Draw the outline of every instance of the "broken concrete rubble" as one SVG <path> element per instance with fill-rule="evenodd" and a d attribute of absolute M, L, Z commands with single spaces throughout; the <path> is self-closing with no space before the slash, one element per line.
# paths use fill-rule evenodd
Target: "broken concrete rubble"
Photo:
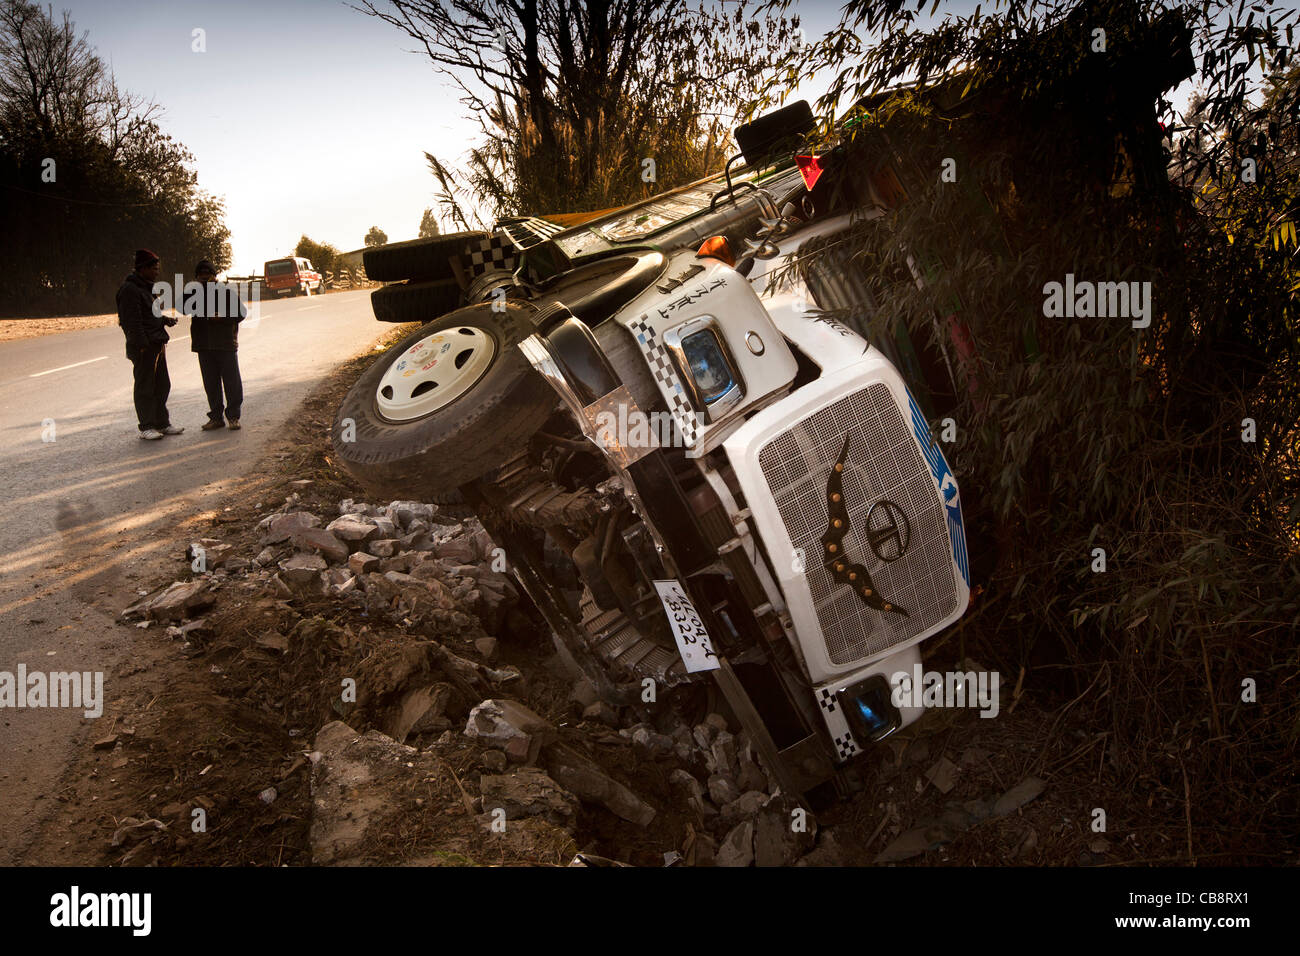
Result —
<path fill-rule="evenodd" d="M 320 518 L 308 512 L 291 512 L 270 516 L 259 523 L 258 528 L 265 531 L 260 541 L 262 545 L 278 544 L 287 541 L 298 531 L 319 526 Z"/>
<path fill-rule="evenodd" d="M 707 785 L 709 796 L 717 806 L 724 806 L 738 800 L 741 794 L 735 782 L 728 775 L 715 773 L 708 778 Z"/>
<path fill-rule="evenodd" d="M 283 560 L 278 563 L 281 578 L 290 585 L 305 585 L 319 580 L 320 572 L 326 569 L 327 563 L 321 555 L 299 552 L 287 559 Z"/>
<path fill-rule="evenodd" d="M 136 602 L 122 612 L 122 618 L 129 620 L 139 618 L 162 621 L 178 621 L 201 612 L 212 605 L 216 599 L 212 591 L 212 585 L 208 580 L 201 578 L 189 581 L 178 581 Z"/>
<path fill-rule="evenodd" d="M 330 522 L 324 529 L 354 549 L 358 549 L 367 542 L 378 537 L 388 537 L 381 534 L 376 519 L 356 514 L 344 514 Z"/>
<path fill-rule="evenodd" d="M 674 749 L 674 738 L 656 732 L 648 725 L 639 725 L 631 730 L 630 737 L 635 747 L 648 754 L 666 754 Z"/>
<path fill-rule="evenodd" d="M 411 690 L 402 698 L 398 713 L 389 729 L 389 735 L 399 742 L 404 742 L 410 734 L 438 733 L 449 728 L 452 723 L 443 715 L 454 693 L 454 688 L 448 683 L 437 683 L 432 685 Z"/>
<path fill-rule="evenodd" d="M 503 822 L 507 828 L 511 822 L 524 817 L 540 816 L 554 826 L 571 826 L 578 812 L 578 801 L 544 772 L 536 768 L 522 768 L 509 775 L 484 775 L 480 780 L 480 790 L 484 814 L 490 821 Z M 502 810 L 504 815 L 493 815 L 494 810 Z"/>
<path fill-rule="evenodd" d="M 638 795 L 612 778 L 593 761 L 561 743 L 545 748 L 546 766 L 553 778 L 584 801 L 601 805 L 622 818 L 645 827 L 654 819 L 656 811 Z"/>
<path fill-rule="evenodd" d="M 467 736 L 500 745 L 513 762 L 535 763 L 543 745 L 553 743 L 557 736 L 556 729 L 524 705 L 510 700 L 485 700 L 471 710 L 464 732 Z"/>
<path fill-rule="evenodd" d="M 203 538 L 192 544 L 186 549 L 186 560 L 190 562 L 192 567 L 197 571 L 214 570 L 223 566 L 226 561 L 236 559 L 233 546 L 222 542 L 218 539 L 210 538 Z M 201 556 L 202 561 L 196 568 L 195 564 Z"/>
<path fill-rule="evenodd" d="M 721 807 L 720 816 L 720 821 L 723 827 L 734 825 L 739 820 L 752 817 L 766 804 L 769 798 L 767 794 L 760 791 L 747 791 Z"/>
<path fill-rule="evenodd" d="M 379 570 L 381 558 L 363 551 L 358 551 L 352 553 L 347 559 L 349 569 L 359 576 L 363 576 Z"/>
<path fill-rule="evenodd" d="M 538 658 L 518 656 L 524 635 L 535 636 L 538 622 L 526 606 L 518 610 L 514 579 L 493 567 L 501 554 L 475 519 L 448 524 L 434 506 L 411 501 L 377 505 L 344 501 L 328 526 L 295 500 L 262 520 L 256 560 L 251 566 L 214 538 L 198 542 L 220 561 L 205 578 L 171 585 L 183 616 L 228 593 L 240 601 L 260 585 L 265 604 L 283 610 L 279 629 L 248 636 L 256 658 L 282 670 L 317 654 L 364 646 L 368 655 L 356 675 L 357 699 L 333 710 L 350 721 L 320 728 L 312 775 L 312 860 L 323 863 L 375 862 L 377 835 L 413 827 L 394 818 L 397 813 L 455 814 L 479 838 L 492 840 L 491 860 L 517 853 L 537 862 L 555 862 L 562 846 L 576 853 L 571 832 L 579 816 L 602 835 L 611 814 L 647 830 L 647 842 L 684 823 L 692 836 L 671 859 L 679 865 L 787 865 L 813 849 L 813 839 L 782 828 L 784 808 L 769 796 L 770 785 L 745 734 L 714 712 L 694 727 L 671 710 L 639 706 L 637 690 L 615 688 L 604 699 L 589 679 L 579 679 L 567 700 L 565 688 L 574 677 L 550 651 L 540 671 L 527 670 Z M 222 648 L 224 602 L 215 615 L 219 636 L 192 649 L 197 656 Z M 511 833 L 499 834 L 487 827 L 493 809 L 504 809 Z M 199 636 L 206 625 L 170 627 L 169 636 Z M 426 782 L 435 779 L 444 785 L 434 810 Z M 420 858 L 436 864 L 443 853 L 425 847 Z M 164 594 L 160 591 L 137 603 L 137 614 Z M 641 865 L 664 856 L 660 848 L 650 857 L 640 850 Z M 276 811 L 293 799 L 280 787 Z M 580 848 L 621 855 L 620 851 L 588 844 Z M 433 833 L 422 821 L 413 829 Z"/>
<path fill-rule="evenodd" d="M 346 568 L 336 567 L 328 570 L 325 575 L 326 592 L 338 596 L 345 595 L 356 589 L 357 581 L 355 574 Z"/>
<path fill-rule="evenodd" d="M 311 781 L 313 809 L 310 837 L 313 863 L 320 865 L 361 862 L 361 849 L 368 831 L 387 813 L 393 812 L 385 784 L 386 778 L 407 776 L 408 765 L 419 761 L 423 770 L 431 774 L 441 773 L 435 758 L 399 744 L 376 731 L 361 735 L 342 722 L 334 721 L 322 727 L 315 740 Z"/>
<path fill-rule="evenodd" d="M 378 557 L 385 558 L 390 558 L 400 550 L 401 546 L 401 542 L 395 539 L 372 539 L 365 545 L 368 551 Z"/>
<path fill-rule="evenodd" d="M 724 838 L 717 852 L 715 865 L 722 867 L 749 867 L 754 861 L 753 846 L 754 824 L 747 820 L 736 825 Z"/>
<path fill-rule="evenodd" d="M 287 542 L 299 550 L 316 552 L 331 562 L 340 562 L 347 559 L 349 551 L 348 546 L 327 530 L 316 528 L 305 528 L 293 532 Z"/>
<path fill-rule="evenodd" d="M 430 522 L 437 510 L 435 505 L 415 501 L 404 500 L 391 502 L 385 509 L 385 514 L 390 520 L 408 530 L 414 521 L 421 521 Z"/>
<path fill-rule="evenodd" d="M 811 814 L 796 801 L 784 796 L 777 796 L 767 802 L 757 817 L 754 839 L 755 866 L 763 867 L 790 866 L 805 853 L 813 848 L 816 835 L 816 824 Z"/>

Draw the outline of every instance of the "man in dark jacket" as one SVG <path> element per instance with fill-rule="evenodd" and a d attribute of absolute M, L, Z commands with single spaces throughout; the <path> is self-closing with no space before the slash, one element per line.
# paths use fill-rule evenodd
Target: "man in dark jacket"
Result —
<path fill-rule="evenodd" d="M 190 329 L 192 349 L 198 356 L 203 384 L 209 403 L 209 420 L 202 426 L 203 430 L 220 429 L 223 424 L 223 412 L 230 430 L 239 430 L 243 391 L 237 356 L 238 325 L 247 315 L 235 288 L 216 281 L 216 268 L 209 260 L 203 259 L 195 267 L 195 276 L 202 288 L 202 294 L 186 294 L 184 310 L 191 318 Z"/>
<path fill-rule="evenodd" d="M 134 364 L 134 399 L 140 438 L 151 441 L 182 433 L 184 428 L 171 425 L 166 403 L 171 388 L 166 362 L 165 347 L 169 337 L 165 327 L 176 324 L 176 319 L 163 316 L 161 308 L 156 306 L 153 287 L 160 273 L 159 257 L 148 249 L 140 249 L 135 252 L 135 271 L 126 277 L 116 296 L 119 324 L 125 333 L 127 358 Z"/>

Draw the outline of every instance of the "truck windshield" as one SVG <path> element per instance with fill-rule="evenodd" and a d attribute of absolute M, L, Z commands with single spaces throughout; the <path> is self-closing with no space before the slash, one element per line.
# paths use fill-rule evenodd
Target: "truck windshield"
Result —
<path fill-rule="evenodd" d="M 595 230 L 606 239 L 615 242 L 623 242 L 642 237 L 695 214 L 708 207 L 713 196 L 725 188 L 725 181 L 718 179 L 687 188 L 633 207 L 617 218 L 595 226 Z"/>

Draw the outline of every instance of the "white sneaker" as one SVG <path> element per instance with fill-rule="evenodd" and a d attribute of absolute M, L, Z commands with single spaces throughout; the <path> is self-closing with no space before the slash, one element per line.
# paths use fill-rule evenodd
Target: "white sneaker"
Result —
<path fill-rule="evenodd" d="M 160 440 L 163 436 L 163 432 L 155 429 L 148 429 L 140 432 L 139 437 L 144 440 Z"/>
<path fill-rule="evenodd" d="M 170 424 L 160 431 L 162 435 L 177 435 L 183 433 L 185 429 L 183 428 Z"/>

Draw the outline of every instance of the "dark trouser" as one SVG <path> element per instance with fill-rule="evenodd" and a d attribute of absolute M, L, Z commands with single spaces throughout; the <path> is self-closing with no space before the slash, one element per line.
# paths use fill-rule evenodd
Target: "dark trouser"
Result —
<path fill-rule="evenodd" d="M 162 430 L 170 424 L 166 403 L 170 390 L 170 383 L 164 345 L 157 349 L 147 348 L 132 357 L 134 376 L 134 402 L 140 432 L 151 429 Z"/>
<path fill-rule="evenodd" d="M 240 417 L 243 392 L 236 350 L 205 350 L 197 351 L 203 385 L 209 401 L 209 419 L 219 423 L 223 421 L 223 411 L 226 418 L 237 421 Z"/>

